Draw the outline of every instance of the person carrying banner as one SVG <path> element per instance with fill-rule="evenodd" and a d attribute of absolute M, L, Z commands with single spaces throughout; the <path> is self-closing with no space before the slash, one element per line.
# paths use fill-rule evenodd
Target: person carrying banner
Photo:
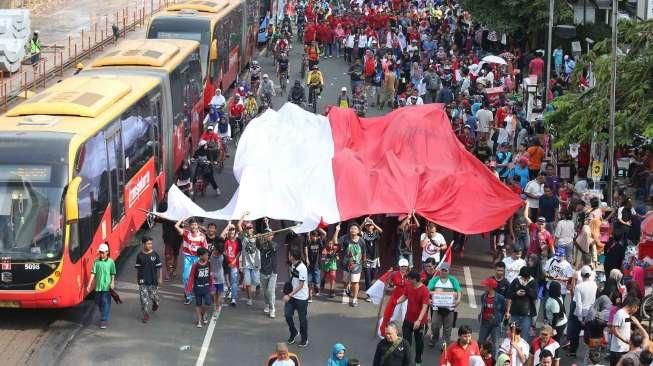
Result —
<path fill-rule="evenodd" d="M 432 320 L 431 335 L 431 339 L 429 343 L 429 347 L 434 347 L 436 341 L 440 341 L 443 349 L 450 341 L 452 329 L 454 327 L 456 318 L 456 308 L 460 302 L 462 289 L 459 282 L 454 276 L 449 274 L 450 265 L 445 258 L 438 267 L 439 271 L 439 275 L 432 278 L 428 285 L 428 289 L 431 293 L 432 297 L 432 306 L 434 311 Z M 443 332 L 441 341 L 440 339 L 440 328 Z M 449 250 L 445 256 L 450 255 Z"/>

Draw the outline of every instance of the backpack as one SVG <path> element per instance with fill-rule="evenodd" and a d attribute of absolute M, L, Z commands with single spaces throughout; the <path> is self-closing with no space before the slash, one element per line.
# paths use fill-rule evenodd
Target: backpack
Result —
<path fill-rule="evenodd" d="M 320 76 L 318 72 L 312 72 L 310 78 L 310 85 L 319 85 L 320 83 Z"/>

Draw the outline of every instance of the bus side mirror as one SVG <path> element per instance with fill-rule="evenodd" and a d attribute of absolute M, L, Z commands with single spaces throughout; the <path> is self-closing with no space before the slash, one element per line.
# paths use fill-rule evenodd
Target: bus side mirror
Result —
<path fill-rule="evenodd" d="M 78 200 L 78 193 L 79 187 L 82 181 L 82 177 L 75 177 L 69 184 L 64 200 L 65 200 L 65 211 L 66 223 L 70 224 L 78 221 L 79 217 Z"/>
<path fill-rule="evenodd" d="M 217 44 L 217 40 L 213 40 L 211 44 L 209 58 L 210 61 L 214 61 L 217 60 L 218 56 Z"/>

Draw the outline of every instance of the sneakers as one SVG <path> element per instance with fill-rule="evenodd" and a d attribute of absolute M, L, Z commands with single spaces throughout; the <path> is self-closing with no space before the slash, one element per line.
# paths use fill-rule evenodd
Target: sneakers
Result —
<path fill-rule="evenodd" d="M 202 328 L 203 327 L 202 322 L 197 322 L 196 327 L 198 328 Z"/>
<path fill-rule="evenodd" d="M 219 196 L 221 195 L 221 191 L 219 187 L 216 187 L 216 195 Z"/>
<path fill-rule="evenodd" d="M 247 305 L 250 306 L 254 305 L 253 304 L 253 300 L 252 299 L 248 299 L 247 301 Z"/>
<path fill-rule="evenodd" d="M 99 328 L 102 329 L 107 329 L 107 322 L 105 321 L 100 321 L 100 323 Z"/>
<path fill-rule="evenodd" d="M 308 303 L 312 303 L 313 301 L 312 297 L 311 299 L 310 297 L 308 300 Z"/>
<path fill-rule="evenodd" d="M 295 334 L 290 336 L 287 341 L 286 343 L 290 345 L 295 343 L 296 341 L 297 336 L 298 338 L 299 333 L 297 333 Z"/>
<path fill-rule="evenodd" d="M 143 313 L 142 321 L 143 323 L 147 323 L 148 322 L 150 318 L 149 314 L 145 313 L 144 315 Z"/>
<path fill-rule="evenodd" d="M 271 309 L 269 313 L 269 317 L 273 319 L 276 318 L 275 311 L 275 309 Z"/>
<path fill-rule="evenodd" d="M 158 303 L 153 303 L 152 307 L 152 311 L 155 312 L 159 309 L 159 307 Z"/>
<path fill-rule="evenodd" d="M 230 303 L 230 306 L 235 307 L 236 307 L 236 300 L 234 299 L 232 299 Z"/>
<path fill-rule="evenodd" d="M 308 340 L 306 340 L 301 342 L 296 346 L 300 348 L 304 348 L 308 347 L 309 343 Z"/>
<path fill-rule="evenodd" d="M 202 317 L 202 321 L 204 324 L 208 324 L 209 321 L 208 318 L 207 314 L 204 314 Z"/>
<path fill-rule="evenodd" d="M 364 300 L 367 302 L 372 302 L 372 300 L 369 296 Z"/>
<path fill-rule="evenodd" d="M 270 309 L 269 305 L 266 304 L 263 310 L 264 313 L 266 314 L 270 313 Z"/>
<path fill-rule="evenodd" d="M 184 303 L 186 305 L 190 305 L 191 303 L 191 299 L 189 298 L 185 298 Z"/>
<path fill-rule="evenodd" d="M 358 307 L 359 305 L 357 301 L 352 301 L 351 303 L 350 301 L 350 306 L 353 307 Z"/>

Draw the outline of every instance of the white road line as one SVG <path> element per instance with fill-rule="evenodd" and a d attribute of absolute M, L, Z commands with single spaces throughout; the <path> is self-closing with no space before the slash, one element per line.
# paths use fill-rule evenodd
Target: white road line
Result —
<path fill-rule="evenodd" d="M 470 308 L 475 309 L 477 308 L 477 306 L 475 298 L 475 294 L 473 284 L 470 267 L 468 266 L 464 266 L 464 274 L 466 286 L 467 293 L 469 300 L 469 304 Z"/>
<path fill-rule="evenodd" d="M 198 366 L 203 366 L 211 341 L 218 318 L 219 319 L 221 312 L 221 307 L 215 316 L 211 316 L 210 322 L 202 344 L 201 350 L 195 365 Z"/>

